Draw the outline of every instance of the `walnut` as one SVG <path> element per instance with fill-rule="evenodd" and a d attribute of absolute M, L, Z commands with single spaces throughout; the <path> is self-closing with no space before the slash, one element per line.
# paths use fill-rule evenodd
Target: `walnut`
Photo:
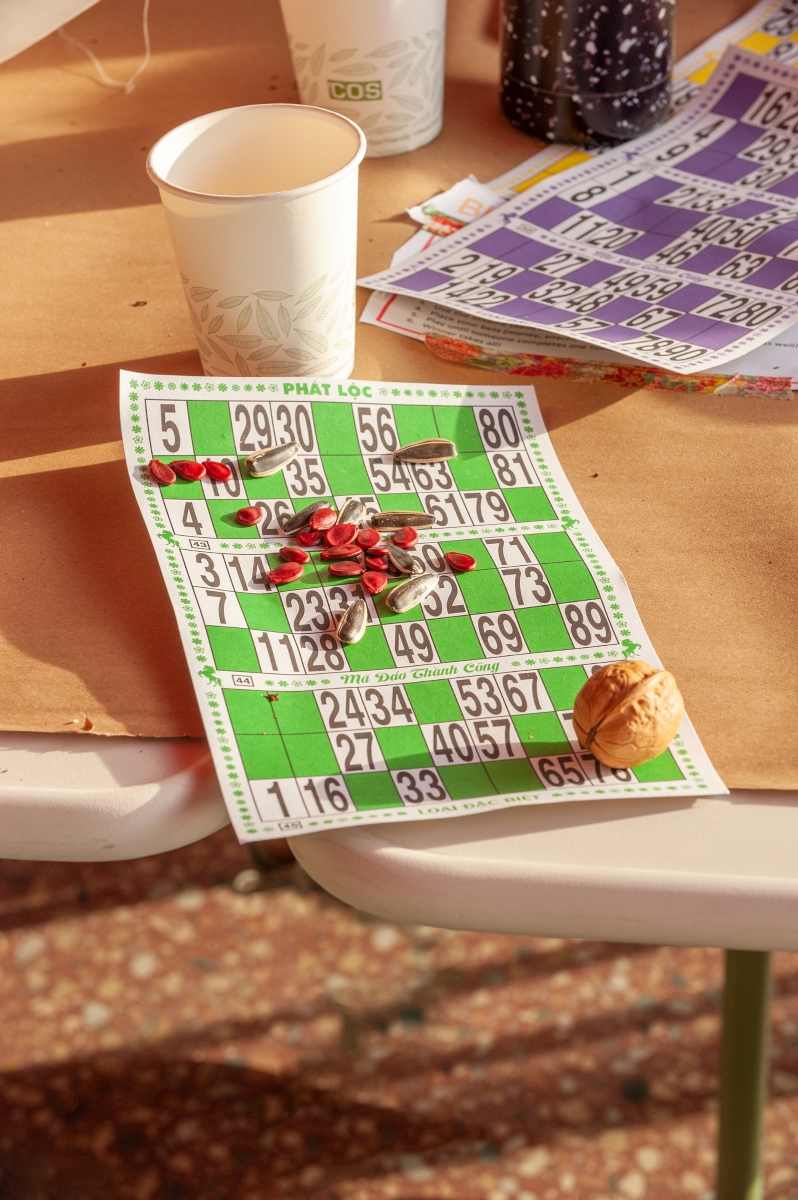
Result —
<path fill-rule="evenodd" d="M 603 764 L 611 768 L 626 768 L 640 765 L 662 754 L 676 734 L 684 714 L 684 703 L 673 676 L 668 672 L 638 660 L 628 660 L 603 666 L 591 676 L 580 690 L 574 702 L 573 722 L 580 744 Z"/>

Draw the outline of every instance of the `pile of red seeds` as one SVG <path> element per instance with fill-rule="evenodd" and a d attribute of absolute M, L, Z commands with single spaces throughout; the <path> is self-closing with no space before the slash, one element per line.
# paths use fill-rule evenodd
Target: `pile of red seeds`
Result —
<path fill-rule="evenodd" d="M 373 528 L 358 529 L 357 524 L 337 523 L 337 514 L 332 507 L 324 507 L 310 514 L 307 526 L 296 534 L 297 546 L 284 546 L 279 553 L 284 563 L 267 573 L 267 577 L 277 585 L 295 582 L 302 575 L 304 565 L 311 560 L 305 547 L 322 547 L 319 558 L 328 564 L 328 573 L 335 578 L 358 578 L 367 592 L 375 596 L 384 590 L 388 582 L 387 570 L 389 566 L 388 557 L 378 552 L 381 548 L 381 535 Z"/>
<path fill-rule="evenodd" d="M 283 563 L 267 573 L 267 578 L 277 585 L 295 583 L 304 573 L 304 566 L 312 560 L 305 547 L 323 547 L 319 558 L 327 563 L 330 576 L 341 578 L 358 578 L 364 589 L 372 595 L 380 594 L 388 585 L 388 573 L 392 571 L 386 548 L 377 529 L 367 527 L 359 530 L 355 524 L 338 524 L 336 511 L 331 507 L 322 507 L 311 513 L 307 525 L 296 533 L 297 546 L 285 546 L 278 552 Z M 169 465 L 153 458 L 149 465 L 150 477 L 164 487 L 175 483 L 178 475 L 183 479 L 195 481 L 206 477 L 222 481 L 232 477 L 232 469 L 224 463 L 208 460 L 201 463 L 190 460 L 173 461 Z M 477 560 L 471 555 L 450 551 L 444 553 L 444 559 L 453 571 L 460 573 L 474 570 Z M 419 540 L 417 529 L 406 526 L 393 533 L 392 542 L 407 551 L 416 546 Z M 258 524 L 264 514 L 258 505 L 240 508 L 235 517 L 242 526 L 253 526 Z"/>

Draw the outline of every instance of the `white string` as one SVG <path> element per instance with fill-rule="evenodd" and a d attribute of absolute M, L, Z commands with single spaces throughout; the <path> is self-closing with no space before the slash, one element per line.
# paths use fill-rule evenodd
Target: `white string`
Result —
<path fill-rule="evenodd" d="M 60 27 L 58 32 L 61 37 L 81 50 L 87 55 L 94 65 L 102 81 L 111 86 L 118 86 L 124 88 L 125 94 L 129 94 L 135 89 L 135 82 L 148 65 L 151 55 L 151 50 L 148 21 L 150 0 L 144 0 L 143 15 L 143 33 L 145 52 L 142 62 L 128 80 L 122 81 L 114 79 L 107 74 L 98 58 L 89 47 L 66 32 L 65 27 Z"/>

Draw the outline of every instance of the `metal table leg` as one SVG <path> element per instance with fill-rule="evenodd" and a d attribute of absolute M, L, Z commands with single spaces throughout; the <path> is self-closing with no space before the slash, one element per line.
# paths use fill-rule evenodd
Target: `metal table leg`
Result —
<path fill-rule="evenodd" d="M 763 1110 L 765 1104 L 768 1055 L 768 1017 L 770 993 L 770 954 L 765 952 L 730 950 L 726 952 L 726 964 L 720 1082 L 718 1160 L 716 1200 L 763 1200 L 763 1183 L 760 1162 Z"/>

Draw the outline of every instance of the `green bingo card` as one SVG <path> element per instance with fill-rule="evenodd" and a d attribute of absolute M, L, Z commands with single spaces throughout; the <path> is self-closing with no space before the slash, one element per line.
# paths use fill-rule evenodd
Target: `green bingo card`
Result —
<path fill-rule="evenodd" d="M 263 381 L 145 376 L 120 372 L 122 428 L 131 480 L 170 592 L 225 800 L 240 840 L 258 840 L 355 824 L 460 815 L 501 806 L 623 796 L 719 794 L 725 791 L 687 717 L 670 748 L 655 760 L 630 770 L 608 769 L 580 747 L 571 722 L 574 697 L 591 672 L 604 663 L 634 656 L 658 664 L 623 578 L 585 516 L 554 454 L 531 387 L 483 389 L 295 377 Z M 369 513 L 394 509 L 426 511 L 436 518 L 411 553 L 438 582 L 421 604 L 398 616 L 353 579 L 334 578 L 315 547 L 300 580 L 277 587 L 266 576 L 278 564 L 284 519 L 320 498 L 339 508 L 348 497 L 359 497 Z M 149 478 L 147 463 L 152 458 L 219 460 L 232 469 L 229 480 L 178 481 L 162 489 Z M 425 465 L 396 462 L 393 450 L 430 436 L 451 438 L 459 450 L 455 460 Z M 243 460 L 256 449 L 296 440 L 301 452 L 285 469 L 263 479 L 250 477 Z M 363 640 L 345 647 L 335 635 L 339 616 L 356 597 L 365 598 L 369 618 Z M 476 569 L 458 575 L 444 557 L 449 550 L 473 556 Z M 235 515 L 242 506 L 262 509 L 258 526 L 241 526 Z"/>

